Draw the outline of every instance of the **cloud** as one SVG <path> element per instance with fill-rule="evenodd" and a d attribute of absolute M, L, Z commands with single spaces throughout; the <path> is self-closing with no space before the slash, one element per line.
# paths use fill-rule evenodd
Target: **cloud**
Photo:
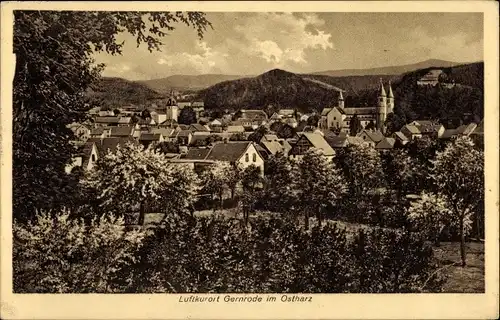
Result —
<path fill-rule="evenodd" d="M 306 51 L 316 49 L 325 50 L 333 47 L 330 34 L 318 29 L 326 23 L 315 14 L 307 14 L 299 16 L 289 13 L 261 13 L 259 14 L 250 16 L 238 22 L 234 29 L 240 34 L 240 49 L 247 50 L 247 52 L 263 59 L 267 62 L 283 67 L 289 63 L 304 64 L 308 64 Z"/>
<path fill-rule="evenodd" d="M 197 40 L 196 45 L 195 53 L 182 52 L 171 54 L 163 54 L 157 61 L 157 65 L 165 65 L 169 67 L 182 68 L 190 72 L 201 73 L 209 73 L 218 70 L 226 65 L 226 60 L 229 54 L 218 51 L 208 46 L 206 42 Z"/>

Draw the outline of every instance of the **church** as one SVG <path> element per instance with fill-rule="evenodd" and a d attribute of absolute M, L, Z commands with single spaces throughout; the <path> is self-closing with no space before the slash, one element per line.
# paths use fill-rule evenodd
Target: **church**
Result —
<path fill-rule="evenodd" d="M 363 107 L 345 108 L 342 91 L 340 91 L 337 106 L 323 109 L 321 115 L 318 125 L 319 129 L 338 129 L 342 132 L 349 133 L 350 123 L 355 114 L 359 120 L 363 128 L 365 128 L 372 121 L 377 129 L 384 132 L 385 122 L 388 114 L 393 113 L 394 107 L 394 97 L 390 81 L 388 88 L 388 95 L 381 80 L 377 106 L 369 107 Z"/>

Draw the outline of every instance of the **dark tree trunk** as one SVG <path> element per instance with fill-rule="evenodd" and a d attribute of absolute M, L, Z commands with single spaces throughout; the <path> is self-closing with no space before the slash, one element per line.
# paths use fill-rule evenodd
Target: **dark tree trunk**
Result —
<path fill-rule="evenodd" d="M 466 265 L 466 261 L 465 242 L 464 223 L 464 218 L 462 215 L 460 218 L 460 227 L 459 225 L 460 231 L 460 239 L 461 237 L 460 246 L 460 250 L 462 267 L 465 267 Z"/>
<path fill-rule="evenodd" d="M 143 226 L 145 221 L 145 213 L 144 202 L 142 202 L 141 201 L 140 206 L 139 220 L 138 223 L 139 225 Z"/>

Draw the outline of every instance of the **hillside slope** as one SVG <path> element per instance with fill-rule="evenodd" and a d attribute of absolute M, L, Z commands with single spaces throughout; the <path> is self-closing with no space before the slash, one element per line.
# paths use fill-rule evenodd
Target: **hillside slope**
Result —
<path fill-rule="evenodd" d="M 417 70 L 422 69 L 433 67 L 443 67 L 441 68 L 456 66 L 462 64 L 443 60 L 434 59 L 430 59 L 418 63 L 405 65 L 395 66 L 391 66 L 375 68 L 365 69 L 352 69 L 334 70 L 315 72 L 311 74 L 324 75 L 335 77 L 354 76 L 379 75 L 400 75 L 409 72 Z"/>
<path fill-rule="evenodd" d="M 171 90 L 187 91 L 188 90 L 198 90 L 206 88 L 221 82 L 238 79 L 244 77 L 237 75 L 209 74 L 204 74 L 202 75 L 174 75 L 166 78 L 138 81 L 139 82 L 160 93 L 167 93 Z"/>
<path fill-rule="evenodd" d="M 255 77 L 222 82 L 199 92 L 199 97 L 204 100 L 206 108 L 221 109 L 219 108 L 239 109 L 244 108 L 263 109 L 269 105 L 285 108 L 296 108 L 303 111 L 314 110 L 318 110 L 318 106 L 324 106 L 337 99 L 340 88 L 332 84 L 310 77 L 306 77 L 282 70 L 278 69 L 274 69 L 270 71 Z"/>
<path fill-rule="evenodd" d="M 139 105 L 148 104 L 156 100 L 164 98 L 163 95 L 142 84 L 124 79 L 112 77 L 103 77 L 98 84 L 94 85 L 92 89 L 88 91 L 87 95 L 92 101 L 96 101 L 100 103 L 104 106 L 115 107 L 132 104 Z"/>

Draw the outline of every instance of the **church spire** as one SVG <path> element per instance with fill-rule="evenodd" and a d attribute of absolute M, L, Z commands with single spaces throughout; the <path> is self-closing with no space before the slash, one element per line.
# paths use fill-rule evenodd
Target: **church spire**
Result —
<path fill-rule="evenodd" d="M 391 81 L 389 81 L 389 93 L 388 97 L 390 98 L 394 98 L 394 97 L 391 85 Z"/>
<path fill-rule="evenodd" d="M 344 100 L 343 96 L 342 91 L 341 89 L 339 92 L 338 102 L 338 106 L 341 108 L 344 108 Z"/>
<path fill-rule="evenodd" d="M 380 78 L 381 92 L 380 96 L 385 97 L 386 97 L 386 94 L 383 83 L 382 78 Z"/>

